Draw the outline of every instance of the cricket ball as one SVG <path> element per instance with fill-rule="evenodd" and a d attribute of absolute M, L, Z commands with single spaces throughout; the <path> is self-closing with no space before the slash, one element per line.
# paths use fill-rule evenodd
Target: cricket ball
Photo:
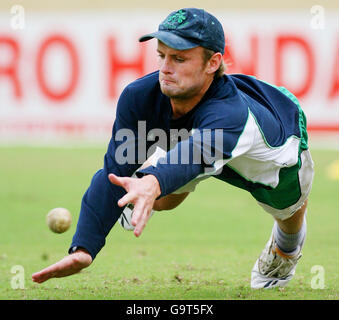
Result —
<path fill-rule="evenodd" d="M 71 224 L 71 216 L 70 211 L 64 208 L 54 208 L 47 213 L 46 220 L 47 224 L 50 230 L 56 233 L 62 233 L 68 230 Z"/>

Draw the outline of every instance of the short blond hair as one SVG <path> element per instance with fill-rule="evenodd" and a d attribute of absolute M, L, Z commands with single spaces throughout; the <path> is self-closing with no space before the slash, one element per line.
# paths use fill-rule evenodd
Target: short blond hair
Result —
<path fill-rule="evenodd" d="M 225 73 L 227 68 L 226 64 L 224 61 L 224 59 L 222 59 L 221 63 L 218 69 L 215 73 L 214 78 L 218 78 L 222 77 Z M 205 64 L 208 62 L 215 53 L 214 51 L 206 48 L 203 48 L 203 60 Z"/>

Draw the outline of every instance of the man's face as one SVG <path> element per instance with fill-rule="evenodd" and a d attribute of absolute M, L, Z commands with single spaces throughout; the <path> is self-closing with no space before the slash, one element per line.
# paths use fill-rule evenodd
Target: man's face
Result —
<path fill-rule="evenodd" d="M 164 94 L 170 98 L 177 99 L 189 99 L 201 92 L 208 78 L 208 74 L 205 71 L 205 65 L 203 58 L 203 48 L 201 47 L 185 50 L 176 50 L 167 46 L 160 41 L 158 41 L 158 49 L 159 79 L 161 90 Z"/>

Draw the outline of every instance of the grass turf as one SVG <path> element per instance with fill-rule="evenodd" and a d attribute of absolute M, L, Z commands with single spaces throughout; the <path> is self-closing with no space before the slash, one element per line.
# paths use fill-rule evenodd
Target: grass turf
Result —
<path fill-rule="evenodd" d="M 306 243 L 294 278 L 286 289 L 250 290 L 250 273 L 254 263 L 270 235 L 273 219 L 260 208 L 249 194 L 212 178 L 200 184 L 181 206 L 170 212 L 159 212 L 153 216 L 141 237 L 137 239 L 131 232 L 124 231 L 118 224 L 113 228 L 106 240 L 106 244 L 90 267 L 71 277 L 50 280 L 40 285 L 31 281 L 31 274 L 59 260 L 65 255 L 75 230 L 82 196 L 88 186 L 92 176 L 102 165 L 105 148 L 50 148 L 0 147 L 0 201 L 1 205 L 0 242 L 0 299 L 123 299 L 127 300 L 162 299 L 168 300 L 175 299 L 193 300 L 204 299 L 338 299 L 338 198 L 339 180 L 330 180 L 326 170 L 332 161 L 339 159 L 339 151 L 314 150 L 312 154 L 315 164 L 316 173 L 308 211 L 308 231 Z M 54 234 L 46 227 L 45 216 L 49 210 L 60 206 L 68 208 L 72 212 L 73 224 L 65 234 Z M 311 283 L 318 274 L 312 272 L 312 266 L 323 266 L 325 289 L 312 289 Z M 13 289 L 12 285 L 16 275 L 11 272 L 16 265 L 22 266 L 24 271 L 24 289 Z"/>

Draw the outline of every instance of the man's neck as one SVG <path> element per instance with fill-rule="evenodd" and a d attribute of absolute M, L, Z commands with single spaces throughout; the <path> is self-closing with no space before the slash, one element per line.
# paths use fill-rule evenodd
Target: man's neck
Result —
<path fill-rule="evenodd" d="M 183 116 L 193 109 L 201 100 L 209 88 L 212 82 L 213 82 L 213 78 L 211 81 L 206 82 L 205 86 L 200 90 L 200 92 L 192 97 L 185 99 L 179 99 L 171 98 L 170 100 L 172 108 L 172 119 L 177 119 Z"/>

